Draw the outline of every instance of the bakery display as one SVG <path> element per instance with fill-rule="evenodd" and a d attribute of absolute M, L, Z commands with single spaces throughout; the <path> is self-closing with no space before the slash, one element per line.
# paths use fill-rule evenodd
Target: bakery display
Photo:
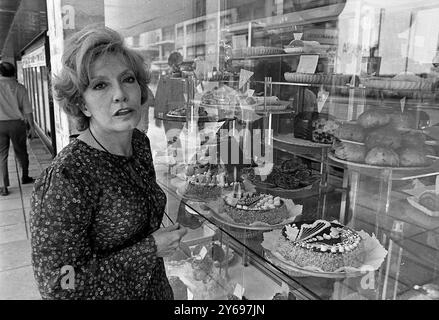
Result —
<path fill-rule="evenodd" d="M 413 129 L 415 121 L 413 116 L 409 113 L 396 112 L 389 114 L 381 111 L 373 110 L 369 110 L 360 115 L 356 123 L 350 122 L 342 123 L 339 127 L 335 134 L 337 138 L 332 147 L 335 157 L 339 159 L 357 163 L 363 163 L 374 166 L 395 167 L 427 167 L 431 162 L 427 155 L 435 155 L 435 149 L 425 144 L 426 139 L 424 133 Z"/>
<path fill-rule="evenodd" d="M 395 150 L 401 147 L 401 136 L 400 132 L 389 126 L 386 126 L 381 128 L 375 129 L 369 132 L 366 137 L 365 142 L 366 147 L 369 149 L 376 147 L 381 147 L 390 148 Z"/>
<path fill-rule="evenodd" d="M 269 225 L 276 225 L 289 218 L 289 214 L 287 208 L 283 200 L 279 197 L 275 197 L 268 194 L 262 194 L 247 192 L 243 192 L 241 196 L 233 197 L 228 196 L 224 197 L 224 213 L 237 224 L 250 225 L 257 223 L 261 223 Z"/>
<path fill-rule="evenodd" d="M 336 140 L 333 144 L 332 149 L 336 157 L 340 159 L 349 161 L 363 163 L 366 155 L 366 147 L 361 144 L 352 143 L 344 141 Z"/>
<path fill-rule="evenodd" d="M 399 157 L 397 153 L 391 149 L 384 147 L 374 147 L 367 152 L 365 159 L 365 163 L 372 165 L 390 167 L 398 167 L 400 163 Z"/>
<path fill-rule="evenodd" d="M 357 122 L 358 124 L 367 129 L 372 128 L 383 126 L 389 123 L 390 121 L 390 116 L 389 114 L 379 110 L 369 110 L 364 112 L 358 117 Z"/>
<path fill-rule="evenodd" d="M 363 142 L 365 138 L 366 133 L 363 127 L 355 123 L 349 122 L 342 122 L 335 131 L 334 134 L 335 137 L 342 140 L 347 140 L 357 142 Z"/>
<path fill-rule="evenodd" d="M 355 231 L 337 222 L 331 222 L 324 220 L 317 220 L 309 222 L 297 222 L 288 224 L 283 227 L 277 242 L 275 245 L 276 251 L 285 261 L 290 262 L 301 267 L 312 267 L 327 272 L 333 272 L 342 268 L 351 267 L 359 268 L 363 263 L 364 259 L 364 245 L 361 236 Z"/>

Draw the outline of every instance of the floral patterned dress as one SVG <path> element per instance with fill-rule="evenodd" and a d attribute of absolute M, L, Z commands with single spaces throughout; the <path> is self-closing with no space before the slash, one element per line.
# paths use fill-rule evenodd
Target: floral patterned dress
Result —
<path fill-rule="evenodd" d="M 43 299 L 173 299 L 173 294 L 165 272 L 163 259 L 156 255 L 156 245 L 151 233 L 158 229 L 162 220 L 167 197 L 157 184 L 152 159 L 149 140 L 146 135 L 135 129 L 132 136 L 133 156 L 129 158 L 112 154 L 96 149 L 77 139 L 64 148 L 37 180 L 33 191 L 30 221 L 32 253 L 32 262 L 36 279 Z M 71 272 L 67 272 L 64 268 L 70 268 Z"/>

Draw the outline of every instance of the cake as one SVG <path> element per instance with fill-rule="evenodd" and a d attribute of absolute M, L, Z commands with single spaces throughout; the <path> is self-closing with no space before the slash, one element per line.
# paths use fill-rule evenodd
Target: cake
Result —
<path fill-rule="evenodd" d="M 301 267 L 314 267 L 325 272 L 333 272 L 344 267 L 359 267 L 363 264 L 364 258 L 364 244 L 362 239 L 357 232 L 337 222 L 331 222 L 324 220 L 316 220 L 312 222 L 296 222 L 284 226 L 276 244 L 276 253 L 280 254 L 285 261 L 290 262 Z"/>
<path fill-rule="evenodd" d="M 339 126 L 339 124 L 334 120 L 322 118 L 318 118 L 312 122 L 312 136 L 311 140 L 316 143 L 331 144 L 334 139 L 334 135 Z"/>
<path fill-rule="evenodd" d="M 271 225 L 278 224 L 285 220 L 289 217 L 288 211 L 284 202 L 279 197 L 275 197 L 272 195 L 260 193 L 262 194 L 248 192 L 244 192 L 236 197 L 232 197 L 228 196 L 224 197 L 224 205 L 225 203 L 224 212 L 235 222 L 241 224 L 250 225 L 256 222 L 260 222 Z"/>
<path fill-rule="evenodd" d="M 206 164 L 208 165 L 190 165 L 186 170 L 186 185 L 184 195 L 190 197 L 194 197 L 206 199 L 215 199 L 220 196 L 224 190 L 232 191 L 235 186 L 237 188 L 241 186 L 241 182 L 235 181 L 229 182 L 229 176 L 227 172 L 215 165 Z"/>

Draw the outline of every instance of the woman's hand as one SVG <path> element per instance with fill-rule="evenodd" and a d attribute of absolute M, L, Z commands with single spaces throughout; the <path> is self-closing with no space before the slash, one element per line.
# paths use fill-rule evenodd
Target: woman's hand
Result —
<path fill-rule="evenodd" d="M 179 247 L 181 239 L 187 232 L 186 228 L 179 225 L 179 223 L 174 224 L 168 227 L 162 228 L 159 229 L 152 234 L 155 240 L 157 249 L 157 256 L 162 257 L 168 256 L 173 254 L 175 250 Z"/>

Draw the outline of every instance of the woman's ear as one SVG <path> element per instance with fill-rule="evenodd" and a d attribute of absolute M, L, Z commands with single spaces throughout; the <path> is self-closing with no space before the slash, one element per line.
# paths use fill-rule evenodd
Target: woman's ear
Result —
<path fill-rule="evenodd" d="M 85 116 L 90 117 L 91 117 L 91 113 L 88 110 L 85 104 L 81 104 L 80 107 L 81 111 L 83 112 Z"/>

